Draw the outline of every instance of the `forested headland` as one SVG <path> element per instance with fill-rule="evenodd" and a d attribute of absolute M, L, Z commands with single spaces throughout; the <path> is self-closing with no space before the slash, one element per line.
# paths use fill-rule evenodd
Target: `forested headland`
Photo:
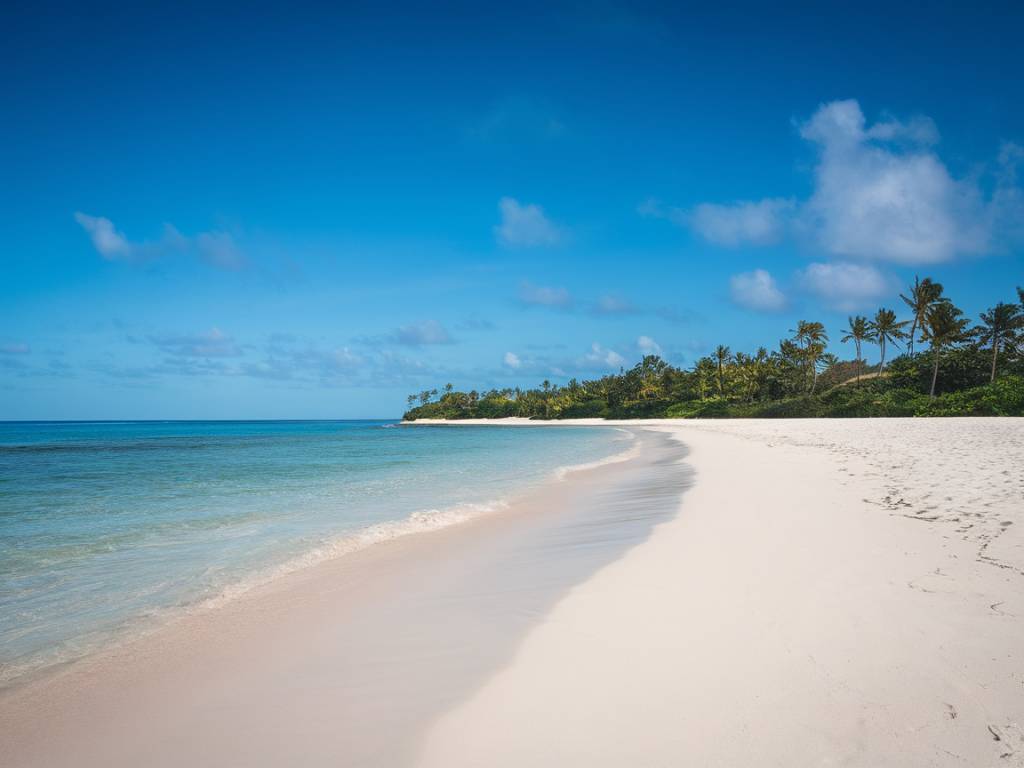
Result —
<path fill-rule="evenodd" d="M 973 322 L 946 296 L 942 285 L 928 278 L 918 279 L 900 298 L 900 312 L 882 307 L 872 316 L 850 316 L 846 327 L 830 332 L 821 322 L 800 320 L 773 351 L 764 346 L 751 353 L 735 352 L 723 344 L 688 368 L 674 366 L 655 355 L 646 356 L 632 368 L 591 380 L 570 379 L 564 386 L 545 381 L 535 389 L 509 388 L 462 392 L 451 385 L 410 395 L 405 420 L 524 417 L 538 419 L 696 417 L 855 417 L 889 416 L 1024 415 L 1024 290 L 1016 288 L 1016 301 L 996 303 Z M 828 350 L 830 341 L 853 342 L 855 359 L 842 360 Z M 864 354 L 873 345 L 879 362 L 867 365 Z"/>

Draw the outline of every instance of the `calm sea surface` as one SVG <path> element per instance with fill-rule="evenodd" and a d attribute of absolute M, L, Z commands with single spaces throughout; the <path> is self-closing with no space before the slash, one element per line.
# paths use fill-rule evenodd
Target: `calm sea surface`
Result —
<path fill-rule="evenodd" d="M 164 616 L 229 597 L 274 576 L 393 537 L 439 527 L 503 508 L 506 499 L 521 489 L 552 479 L 560 468 L 600 461 L 628 449 L 630 436 L 617 429 L 543 428 L 403 428 L 384 421 L 326 421 L 318 422 L 0 423 L 0 685 L 32 669 L 84 654 L 118 634 L 152 624 Z"/>

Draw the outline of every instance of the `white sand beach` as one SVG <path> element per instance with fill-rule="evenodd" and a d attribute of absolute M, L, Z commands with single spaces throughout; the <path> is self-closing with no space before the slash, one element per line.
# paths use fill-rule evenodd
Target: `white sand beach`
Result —
<path fill-rule="evenodd" d="M 520 500 L 511 509 L 446 530 L 398 540 L 293 574 L 216 610 L 179 621 L 161 631 L 0 695 L 0 763 L 6 766 L 100 765 L 733 766 L 1024 766 L 1024 419 L 906 420 L 630 422 L 642 446 L 630 460 L 580 472 Z"/>
<path fill-rule="evenodd" d="M 523 643 L 513 663 L 434 727 L 422 753 L 420 765 L 609 765 L 795 766 L 1024 765 L 1024 423 L 1017 419 L 700 422 L 665 426 L 690 447 L 697 480 L 676 518 L 660 526 L 650 539 L 573 591 Z"/>

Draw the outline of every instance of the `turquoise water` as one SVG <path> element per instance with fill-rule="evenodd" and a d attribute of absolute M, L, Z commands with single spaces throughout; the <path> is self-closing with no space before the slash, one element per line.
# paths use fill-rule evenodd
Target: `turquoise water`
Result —
<path fill-rule="evenodd" d="M 629 435 L 615 429 L 458 427 L 397 427 L 393 422 L 328 421 L 318 422 L 0 423 L 0 684 L 27 671 L 86 653 L 119 633 L 147 625 L 174 612 L 228 598 L 274 576 L 390 538 L 452 524 L 479 514 L 498 511 L 512 494 L 555 477 L 557 468 L 597 462 L 628 449 Z"/>

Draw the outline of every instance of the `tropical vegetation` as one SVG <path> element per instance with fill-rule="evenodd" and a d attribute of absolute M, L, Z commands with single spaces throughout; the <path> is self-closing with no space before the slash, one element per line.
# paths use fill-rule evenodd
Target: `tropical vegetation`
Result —
<path fill-rule="evenodd" d="M 406 419 L 440 418 L 444 419 L 522 417 L 545 419 L 677 417 L 681 418 L 1007 415 L 1024 416 L 1024 290 L 1016 288 L 1018 302 L 1001 302 L 981 314 L 975 327 L 934 280 L 917 278 L 906 294 L 900 294 L 910 317 L 901 321 L 893 309 L 881 307 L 872 317 L 853 315 L 839 336 L 842 342 L 854 342 L 855 360 L 842 360 L 828 350 L 829 334 L 823 323 L 801 319 L 773 351 L 761 346 L 754 353 L 735 352 L 723 344 L 688 368 L 673 366 L 655 354 L 646 356 L 632 368 L 590 380 L 571 379 L 562 386 L 546 380 L 536 389 L 509 388 L 462 392 L 447 384 L 442 391 L 428 390 L 409 396 Z M 869 345 L 878 346 L 878 364 L 866 364 L 864 350 Z M 887 362 L 887 351 L 902 350 L 902 354 Z"/>

